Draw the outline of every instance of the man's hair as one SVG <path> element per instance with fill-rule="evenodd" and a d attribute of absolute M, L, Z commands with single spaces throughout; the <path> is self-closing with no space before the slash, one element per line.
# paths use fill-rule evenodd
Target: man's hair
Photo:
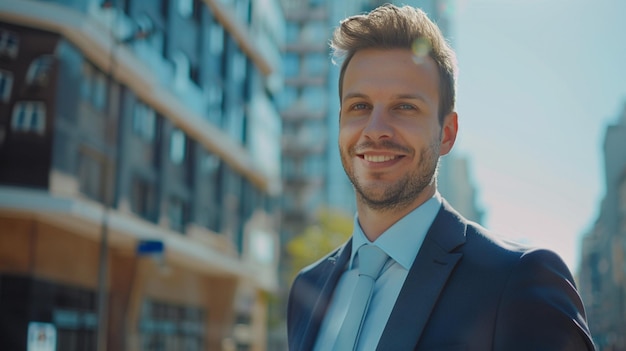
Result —
<path fill-rule="evenodd" d="M 455 54 L 443 36 L 437 25 L 432 22 L 422 10 L 408 6 L 398 7 L 390 3 L 377 8 L 366 15 L 356 15 L 343 20 L 335 30 L 330 44 L 335 58 L 343 59 L 339 80 L 339 96 L 341 100 L 343 81 L 347 65 L 357 51 L 365 49 L 412 49 L 419 57 L 420 53 L 431 57 L 437 65 L 439 74 L 439 119 L 441 123 L 444 117 L 455 109 L 455 87 L 457 67 Z"/>

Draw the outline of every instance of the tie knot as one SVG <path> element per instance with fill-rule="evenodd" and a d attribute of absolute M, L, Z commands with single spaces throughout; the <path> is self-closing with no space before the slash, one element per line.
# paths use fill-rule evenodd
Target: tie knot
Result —
<path fill-rule="evenodd" d="M 365 275 L 370 277 L 375 280 L 377 279 L 379 274 L 388 258 L 388 255 L 381 249 L 374 245 L 365 245 L 358 248 L 359 264 L 359 275 Z"/>

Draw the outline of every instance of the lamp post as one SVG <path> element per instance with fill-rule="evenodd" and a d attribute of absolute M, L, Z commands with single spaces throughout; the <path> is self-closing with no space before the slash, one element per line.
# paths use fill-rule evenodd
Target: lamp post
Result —
<path fill-rule="evenodd" d="M 112 190 L 105 192 L 104 201 L 104 207 L 101 226 L 99 256 L 97 296 L 97 311 L 98 321 L 97 328 L 96 351 L 107 351 L 108 315 L 108 268 L 110 217 L 110 213 L 114 206 L 115 198 L 118 192 L 119 174 L 120 143 L 121 135 L 120 129 L 121 123 L 121 116 L 117 106 L 117 124 L 116 143 L 114 151 L 114 161 L 115 166 Z M 120 45 L 132 43 L 133 41 L 145 39 L 153 34 L 155 28 L 141 28 L 134 30 L 125 38 L 119 39 L 114 31 L 119 25 L 120 0 L 102 1 L 101 8 L 114 9 L 113 25 L 111 27 L 111 33 L 112 43 L 110 48 L 109 61 L 109 68 L 106 73 L 107 99 L 110 100 L 113 82 L 115 81 L 115 70 L 117 63 L 116 56 L 117 50 Z M 113 114 L 108 110 L 109 115 Z"/>
<path fill-rule="evenodd" d="M 104 204 L 101 227 L 99 257 L 97 295 L 97 304 L 96 306 L 98 319 L 96 341 L 96 351 L 107 351 L 108 317 L 108 262 L 109 246 L 108 242 L 109 236 L 109 213 L 113 205 L 115 194 L 112 193 L 105 187 Z M 109 55 L 109 68 L 106 73 L 106 80 L 107 100 L 110 101 L 112 88 L 111 87 L 114 80 L 115 53 L 119 43 L 113 31 L 117 24 L 118 20 L 118 9 L 117 2 L 106 1 L 101 4 L 102 8 L 114 9 L 114 19 L 111 31 L 112 42 Z M 117 143 L 114 153 L 116 158 L 112 161 L 117 164 L 117 160 L 119 143 Z M 114 178 L 115 183 L 118 170 L 116 166 Z M 112 192 L 114 193 L 116 187 L 114 184 Z M 112 106 L 108 102 L 107 106 Z M 119 128 L 119 118 L 118 120 L 118 130 Z"/>

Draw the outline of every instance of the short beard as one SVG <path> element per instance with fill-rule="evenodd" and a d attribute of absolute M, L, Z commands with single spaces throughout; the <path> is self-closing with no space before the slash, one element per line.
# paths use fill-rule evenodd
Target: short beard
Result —
<path fill-rule="evenodd" d="M 392 211 L 406 208 L 410 206 L 414 201 L 424 190 L 427 187 L 435 182 L 438 168 L 438 163 L 439 145 L 436 139 L 433 142 L 420 152 L 420 161 L 415 171 L 407 175 L 396 183 L 389 185 L 380 198 L 378 199 L 368 195 L 354 174 L 350 174 L 346 171 L 347 174 L 354 187 L 358 202 L 361 202 L 371 209 L 381 212 Z"/>

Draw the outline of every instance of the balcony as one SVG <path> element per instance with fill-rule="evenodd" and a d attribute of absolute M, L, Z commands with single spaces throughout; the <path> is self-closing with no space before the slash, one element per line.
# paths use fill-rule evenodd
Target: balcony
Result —
<path fill-rule="evenodd" d="M 293 191 L 298 189 L 317 190 L 322 186 L 324 182 L 323 177 L 319 175 L 301 174 L 294 174 L 292 175 L 288 175 L 284 177 L 284 185 L 287 191 Z"/>
<path fill-rule="evenodd" d="M 285 45 L 285 51 L 290 52 L 304 53 L 319 52 L 326 52 L 327 48 L 327 42 L 316 42 L 298 41 L 300 42 L 289 43 Z"/>
<path fill-rule="evenodd" d="M 322 21 L 327 19 L 328 15 L 328 9 L 324 6 L 318 6 L 306 8 L 300 4 L 296 2 L 285 2 L 287 6 L 285 8 L 285 16 L 287 21 L 296 22 L 300 22 L 312 20 L 318 20 Z"/>
<path fill-rule="evenodd" d="M 304 87 L 305 86 L 315 86 L 324 85 L 326 82 L 326 75 L 321 75 L 315 76 L 309 75 L 302 74 L 295 76 L 284 79 L 285 85 L 290 86 Z"/>
<path fill-rule="evenodd" d="M 303 104 L 295 104 L 280 113 L 284 122 L 289 123 L 294 123 L 304 121 L 323 121 L 326 116 L 326 110 L 325 106 L 320 106 L 318 109 L 312 110 L 308 108 Z"/>
<path fill-rule="evenodd" d="M 298 133 L 298 135 L 285 135 L 282 139 L 282 145 L 283 155 L 286 157 L 290 157 L 297 158 L 312 155 L 317 155 L 323 153 L 326 149 L 327 140 L 325 136 L 314 136 L 310 133 L 306 132 L 307 133 Z"/>

